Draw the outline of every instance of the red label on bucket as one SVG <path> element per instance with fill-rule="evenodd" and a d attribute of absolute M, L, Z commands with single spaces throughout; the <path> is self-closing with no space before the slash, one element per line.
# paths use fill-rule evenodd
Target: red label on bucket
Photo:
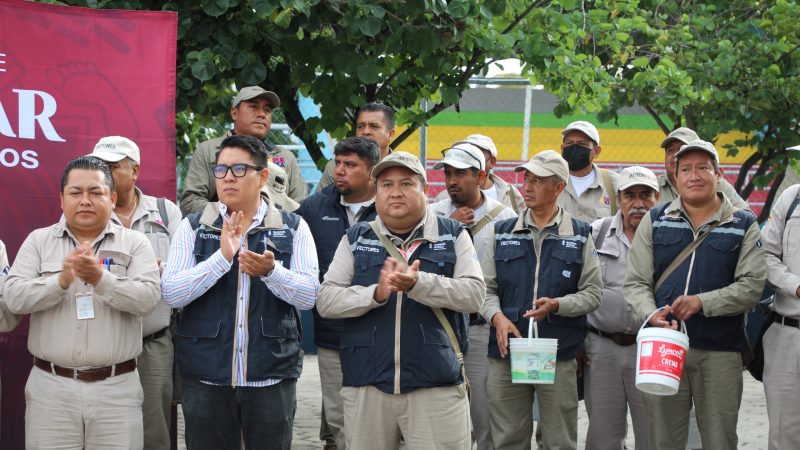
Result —
<path fill-rule="evenodd" d="M 639 374 L 657 374 L 680 380 L 683 368 L 686 351 L 682 346 L 663 341 L 642 341 L 640 353 L 639 370 Z"/>

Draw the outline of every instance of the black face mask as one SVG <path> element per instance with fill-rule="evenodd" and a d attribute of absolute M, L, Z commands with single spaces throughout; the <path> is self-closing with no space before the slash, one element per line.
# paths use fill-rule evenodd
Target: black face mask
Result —
<path fill-rule="evenodd" d="M 571 172 L 583 170 L 590 164 L 590 157 L 592 149 L 575 144 L 562 149 L 562 157 L 568 162 L 569 170 Z"/>

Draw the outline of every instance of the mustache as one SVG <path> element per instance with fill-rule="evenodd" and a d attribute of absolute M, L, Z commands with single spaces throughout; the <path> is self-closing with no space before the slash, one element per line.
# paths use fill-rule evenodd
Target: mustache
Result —
<path fill-rule="evenodd" d="M 643 215 L 648 213 L 649 209 L 645 208 L 632 208 L 629 210 L 629 214 L 638 214 Z"/>

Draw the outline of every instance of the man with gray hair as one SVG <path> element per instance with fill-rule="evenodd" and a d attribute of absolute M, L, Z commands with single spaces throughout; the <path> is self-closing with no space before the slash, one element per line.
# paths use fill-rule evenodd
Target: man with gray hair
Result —
<path fill-rule="evenodd" d="M 679 127 L 668 134 L 666 138 L 662 141 L 661 146 L 664 150 L 665 159 L 664 161 L 665 173 L 658 176 L 659 190 L 660 193 L 659 204 L 671 202 L 678 197 L 678 192 L 675 171 L 676 166 L 675 155 L 682 146 L 690 142 L 700 139 L 694 130 L 686 127 Z M 746 201 L 741 198 L 730 183 L 724 177 L 719 180 L 718 190 L 724 194 L 730 201 L 734 207 L 742 209 L 751 209 Z"/>
<path fill-rule="evenodd" d="M 141 159 L 139 147 L 131 140 L 119 135 L 100 138 L 90 155 L 105 162 L 111 170 L 117 197 L 111 221 L 123 227 L 143 233 L 148 239 L 158 260 L 162 267 L 166 264 L 171 240 L 182 218 L 179 208 L 170 200 L 146 195 L 136 185 L 141 169 Z M 142 319 L 142 352 L 137 359 L 139 376 L 143 389 L 144 449 L 168 450 L 170 446 L 171 406 L 173 395 L 173 373 L 174 349 L 169 327 L 171 319 L 171 309 L 163 301 L 158 303 L 153 311 Z"/>
<path fill-rule="evenodd" d="M 599 308 L 587 315 L 587 330 L 586 349 L 589 362 L 585 368 L 585 403 L 590 420 L 586 441 L 587 449 L 622 449 L 627 431 L 627 412 L 630 407 L 635 436 L 636 449 L 641 450 L 648 448 L 647 416 L 640 394 L 635 385 L 636 357 L 636 335 L 641 322 L 634 317 L 630 307 L 626 304 L 622 292 L 627 268 L 628 252 L 637 228 L 642 219 L 657 202 L 659 196 L 657 178 L 651 170 L 638 166 L 624 168 L 618 179 L 617 200 L 620 210 L 613 216 L 599 219 L 592 224 L 592 235 L 601 265 L 603 280 L 603 300 Z"/>

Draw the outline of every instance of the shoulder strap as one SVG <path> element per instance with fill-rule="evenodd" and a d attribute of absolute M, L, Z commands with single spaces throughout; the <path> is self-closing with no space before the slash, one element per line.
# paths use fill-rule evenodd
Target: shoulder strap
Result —
<path fill-rule="evenodd" d="M 157 207 L 163 223 L 165 228 L 168 228 L 169 222 L 169 218 L 168 214 L 166 210 L 166 203 L 165 198 L 161 197 L 157 199 Z"/>
<path fill-rule="evenodd" d="M 602 247 L 603 242 L 613 220 L 613 216 L 611 217 L 607 217 L 603 218 L 603 222 L 599 230 L 597 239 L 595 241 L 595 249 L 598 250 Z"/>
<path fill-rule="evenodd" d="M 790 205 L 786 213 L 784 220 L 784 226 L 788 221 L 797 207 L 800 202 L 800 191 L 799 189 L 797 194 Z"/>
<path fill-rule="evenodd" d="M 611 175 L 610 171 L 606 169 L 600 168 L 605 188 L 610 200 L 611 216 L 615 215 L 618 209 L 616 195 L 614 189 L 614 184 Z"/>
<path fill-rule="evenodd" d="M 701 236 L 696 239 L 680 252 L 664 271 L 656 282 L 654 289 L 654 293 L 658 290 L 665 280 L 697 247 L 711 234 L 712 230 L 718 226 L 720 222 L 715 222 L 709 226 L 709 229 Z"/>
<path fill-rule="evenodd" d="M 466 388 L 469 389 L 469 384 L 465 370 L 464 360 L 464 356 L 457 338 L 453 329 L 450 323 L 445 316 L 441 308 L 437 307 L 429 307 L 433 312 L 447 334 L 457 358 L 461 366 L 462 375 Z M 401 254 L 397 248 L 386 236 L 379 232 L 376 221 L 370 221 L 370 226 L 382 244 L 391 256 L 400 261 L 409 262 Z"/>
<path fill-rule="evenodd" d="M 501 212 L 505 209 L 505 205 L 500 204 L 485 214 L 483 217 L 470 227 L 470 231 L 473 236 L 477 235 L 481 229 L 493 221 L 497 216 Z"/>

